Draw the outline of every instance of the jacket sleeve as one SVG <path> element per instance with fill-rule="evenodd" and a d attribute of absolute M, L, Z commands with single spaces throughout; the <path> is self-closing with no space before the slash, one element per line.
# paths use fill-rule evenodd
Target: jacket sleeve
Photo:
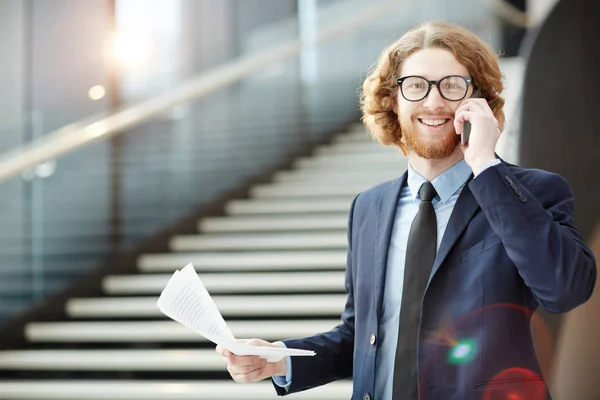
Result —
<path fill-rule="evenodd" d="M 538 171 L 535 181 L 528 184 L 529 190 L 517 179 L 506 164 L 502 163 L 483 172 L 469 183 L 470 188 L 496 234 L 500 236 L 509 256 L 516 266 L 525 283 L 531 290 L 544 310 L 550 312 L 567 312 L 588 300 L 593 292 L 596 279 L 596 264 L 593 254 L 586 245 L 580 232 L 575 228 L 573 218 L 574 196 L 569 185 L 560 175 Z"/>
<path fill-rule="evenodd" d="M 342 315 L 342 322 L 330 331 L 305 338 L 282 341 L 290 348 L 306 349 L 315 351 L 316 355 L 312 357 L 291 357 L 292 369 L 291 384 L 287 390 L 274 384 L 275 389 L 279 395 L 291 394 L 326 384 L 333 381 L 351 377 L 353 369 L 353 353 L 354 347 L 355 317 L 353 287 L 352 260 L 352 222 L 356 200 L 355 197 L 350 210 L 348 228 L 348 240 L 347 263 L 345 281 L 345 287 L 347 294 L 347 300 Z"/>

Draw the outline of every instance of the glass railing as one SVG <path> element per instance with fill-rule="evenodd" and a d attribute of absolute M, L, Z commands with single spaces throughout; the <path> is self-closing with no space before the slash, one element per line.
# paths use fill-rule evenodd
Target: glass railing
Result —
<path fill-rule="evenodd" d="M 342 32 L 313 48 L 287 58 L 208 95 L 170 108 L 114 137 L 94 142 L 0 182 L 0 222 L 3 226 L 0 253 L 0 321 L 39 300 L 106 261 L 113 252 L 129 249 L 151 235 L 197 210 L 199 206 L 274 166 L 291 154 L 323 140 L 330 135 L 359 120 L 357 89 L 381 50 L 417 21 L 429 6 L 427 2 L 412 1 L 401 11 L 390 12 L 367 24 Z M 46 133 L 70 121 L 61 121 L 59 111 L 40 113 L 46 118 L 35 118 L 23 125 L 32 132 Z M 489 30 L 495 17 L 487 13 L 488 24 L 481 23 L 482 15 L 473 15 L 471 20 L 458 20 L 467 24 L 476 20 L 477 25 Z M 364 1 L 371 10 L 376 2 Z"/>

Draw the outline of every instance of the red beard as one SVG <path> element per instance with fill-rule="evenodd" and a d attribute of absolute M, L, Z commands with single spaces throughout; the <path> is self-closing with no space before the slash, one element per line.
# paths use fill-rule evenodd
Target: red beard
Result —
<path fill-rule="evenodd" d="M 412 151 L 422 158 L 427 159 L 443 159 L 448 157 L 453 154 L 460 142 L 460 138 L 457 134 L 453 126 L 445 136 L 434 142 L 430 141 L 424 141 L 420 136 L 418 124 L 420 124 L 417 118 L 411 116 L 411 120 L 407 121 L 399 119 L 403 140 L 409 151 Z M 440 115 L 440 118 L 450 118 L 449 124 L 453 123 L 454 117 L 447 115 Z"/>

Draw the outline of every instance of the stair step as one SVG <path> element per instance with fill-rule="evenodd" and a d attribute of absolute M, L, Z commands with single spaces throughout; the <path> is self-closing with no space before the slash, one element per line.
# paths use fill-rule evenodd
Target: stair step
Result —
<path fill-rule="evenodd" d="M 355 183 L 344 183 L 324 185 L 315 183 L 314 184 L 306 183 L 295 183 L 260 185 L 253 187 L 250 191 L 250 196 L 254 198 L 302 197 L 321 196 L 354 196 L 372 186 L 373 185 L 369 184 L 359 182 Z"/>
<path fill-rule="evenodd" d="M 204 271 L 253 270 L 257 269 L 274 270 L 307 269 L 325 269 L 329 268 L 340 269 L 345 268 L 346 252 L 341 250 L 303 251 L 293 251 L 237 252 L 225 253 L 151 254 L 142 255 L 138 260 L 138 268 L 145 272 L 173 272 L 191 262 L 197 271 Z"/>
<path fill-rule="evenodd" d="M 341 315 L 346 301 L 346 295 L 340 294 L 314 295 L 265 295 L 227 296 L 221 295 L 211 296 L 222 315 L 226 317 L 236 316 L 241 317 L 267 317 L 272 316 L 283 317 L 306 316 L 334 316 Z M 67 315 L 72 318 L 166 318 L 156 306 L 157 296 L 152 297 L 94 298 L 71 299 L 67 301 L 66 306 Z"/>
<path fill-rule="evenodd" d="M 75 343 L 98 343 L 163 342 L 208 342 L 205 338 L 174 321 L 112 321 L 108 322 L 45 322 L 31 323 L 26 326 L 25 335 L 30 342 Z M 293 320 L 265 321 L 255 320 L 253 321 L 229 321 L 228 325 L 237 338 L 250 338 L 255 337 L 270 341 L 281 340 L 293 337 L 304 337 L 328 331 L 340 323 L 340 320 Z"/>
<path fill-rule="evenodd" d="M 228 202 L 225 208 L 226 212 L 233 215 L 248 214 L 273 214 L 296 213 L 335 212 L 348 212 L 354 196 L 337 196 L 339 197 L 311 199 L 265 199 L 243 200 L 235 200 Z"/>
<path fill-rule="evenodd" d="M 165 350 L 125 349 L 117 350 L 32 350 L 0 351 L 0 370 L 63 370 L 112 371 L 116 370 L 141 371 L 225 371 L 227 362 L 212 349 Z"/>
<path fill-rule="evenodd" d="M 399 176 L 407 169 L 407 162 L 401 159 L 396 162 L 389 164 L 382 165 L 380 164 L 370 164 L 340 165 L 336 164 L 317 166 L 309 165 L 305 167 L 296 167 L 290 171 L 303 174 L 309 174 L 315 177 L 324 176 L 331 174 L 346 174 L 350 176 L 357 176 L 374 175 L 384 173 L 393 173 L 397 176 Z"/>
<path fill-rule="evenodd" d="M 250 215 L 246 216 L 232 216 L 207 218 L 200 221 L 198 225 L 198 230 L 206 233 L 231 232 L 283 231 L 324 230 L 346 230 L 348 219 L 347 212 L 338 212 L 336 213 L 327 213 L 296 215 L 281 215 L 259 216 Z"/>
<path fill-rule="evenodd" d="M 327 165 L 331 164 L 352 165 L 359 165 L 386 164 L 390 162 L 400 162 L 405 160 L 400 152 L 391 152 L 383 151 L 383 152 L 335 154 L 326 154 L 303 157 L 300 158 L 294 163 L 300 167 L 305 164 L 310 165 Z"/>
<path fill-rule="evenodd" d="M 346 154 L 350 155 L 359 154 L 401 154 L 399 149 L 391 147 L 385 147 L 376 142 L 359 142 L 351 143 L 353 142 L 342 143 L 339 142 L 334 144 L 320 146 L 315 149 L 313 153 L 318 156 L 327 155 L 337 155 Z"/>
<path fill-rule="evenodd" d="M 405 163 L 405 161 L 397 157 L 381 156 L 376 157 L 356 157 L 330 160 L 326 157 L 320 158 L 305 158 L 297 160 L 293 165 L 295 169 L 302 170 L 316 170 L 315 173 L 319 173 L 324 170 L 330 170 L 341 169 L 351 167 L 364 169 L 365 171 L 381 169 L 394 169 L 402 167 Z"/>
<path fill-rule="evenodd" d="M 196 271 L 237 271 L 261 269 L 279 271 L 294 269 L 325 269 L 329 268 L 344 269 L 346 260 L 346 251 L 338 250 L 320 251 L 281 251 L 214 253 L 162 254 L 150 254 L 142 255 L 138 260 L 138 268 L 145 272 L 173 272 L 189 263 L 193 263 Z"/>
<path fill-rule="evenodd" d="M 347 236 L 344 231 L 337 232 L 322 232 L 298 233 L 289 232 L 279 233 L 263 233 L 194 235 L 181 235 L 173 237 L 170 242 L 170 249 L 177 252 L 188 251 L 241 250 L 270 250 L 293 249 L 321 249 L 333 248 L 346 249 L 347 245 Z"/>
<path fill-rule="evenodd" d="M 344 292 L 344 271 L 332 272 L 311 271 L 298 273 L 292 272 L 280 273 L 276 272 L 266 273 L 237 273 L 215 274 L 203 274 L 201 278 L 206 288 L 211 294 L 226 293 L 259 293 L 278 292 L 282 293 L 289 292 L 328 292 L 333 291 Z M 142 294 L 160 294 L 172 275 L 165 274 L 163 275 L 118 275 L 106 277 L 103 282 L 104 292 L 111 295 Z"/>
<path fill-rule="evenodd" d="M 368 135 L 368 134 L 363 123 L 359 121 L 352 124 L 348 127 L 348 132 L 352 132 L 352 133 L 356 132 L 357 133 L 359 132 L 364 135 L 364 134 Z"/>
<path fill-rule="evenodd" d="M 406 169 L 406 164 L 402 164 L 399 168 L 359 169 L 342 168 L 317 171 L 309 169 L 303 169 L 291 171 L 282 171 L 275 174 L 273 178 L 273 182 L 286 184 L 299 183 L 303 183 L 307 185 L 328 184 L 332 184 L 361 183 L 373 186 L 380 183 L 400 177 Z"/>
<path fill-rule="evenodd" d="M 28 381 L 0 382 L 0 400 L 80 400 L 84 399 L 93 400 L 193 400 L 231 400 L 235 399 L 260 400 L 277 397 L 272 383 L 267 381 L 250 384 L 239 384 L 232 380 L 224 381 L 158 381 L 136 380 L 95 380 L 67 381 L 46 381 L 26 380 Z M 348 381 L 343 381 L 332 383 L 309 390 L 294 394 L 294 399 L 331 400 L 339 400 L 351 398 L 352 392 L 352 383 Z"/>
<path fill-rule="evenodd" d="M 372 143 L 372 138 L 364 129 L 362 130 L 338 136 L 333 139 L 332 143 Z"/>

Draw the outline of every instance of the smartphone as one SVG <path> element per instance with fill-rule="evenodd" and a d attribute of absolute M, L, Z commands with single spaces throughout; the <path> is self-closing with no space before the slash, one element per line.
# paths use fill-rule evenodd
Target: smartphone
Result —
<path fill-rule="evenodd" d="M 461 141 L 462 145 L 466 145 L 469 139 L 470 135 L 471 128 L 471 124 L 469 121 L 465 121 L 463 125 L 463 130 L 461 136 Z M 479 89 L 476 89 L 473 93 L 471 97 L 472 98 L 482 98 L 481 93 Z"/>

